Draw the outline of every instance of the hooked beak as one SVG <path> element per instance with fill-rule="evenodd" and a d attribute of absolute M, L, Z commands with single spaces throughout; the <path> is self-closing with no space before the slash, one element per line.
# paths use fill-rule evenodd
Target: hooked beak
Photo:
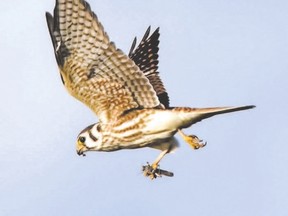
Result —
<path fill-rule="evenodd" d="M 86 154 L 84 154 L 84 152 L 80 150 L 76 150 L 77 154 L 80 156 L 86 156 Z"/>
<path fill-rule="evenodd" d="M 82 156 L 80 155 L 85 156 L 86 156 L 84 153 L 86 150 L 87 149 L 86 146 L 85 147 L 82 143 L 78 142 L 77 144 L 76 151 L 79 156 Z"/>

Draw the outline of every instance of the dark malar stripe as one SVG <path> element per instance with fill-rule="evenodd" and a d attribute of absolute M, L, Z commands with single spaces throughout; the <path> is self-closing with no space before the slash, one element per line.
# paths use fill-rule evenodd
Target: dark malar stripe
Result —
<path fill-rule="evenodd" d="M 95 142 L 98 140 L 92 133 L 90 129 L 88 133 L 90 138 Z"/>

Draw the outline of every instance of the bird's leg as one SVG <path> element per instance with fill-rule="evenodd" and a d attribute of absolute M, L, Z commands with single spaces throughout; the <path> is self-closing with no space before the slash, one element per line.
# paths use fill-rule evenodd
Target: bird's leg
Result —
<path fill-rule="evenodd" d="M 173 175 L 173 173 L 165 170 L 159 169 L 159 164 L 161 160 L 169 151 L 169 149 L 163 150 L 160 154 L 152 164 L 151 166 L 148 162 L 146 166 L 143 166 L 143 172 L 144 176 L 148 177 L 152 180 L 163 175 L 169 176 L 172 177 Z"/>
<path fill-rule="evenodd" d="M 184 134 L 182 130 L 179 129 L 178 131 L 179 133 L 186 142 L 194 149 L 198 149 L 203 147 L 206 146 L 207 142 L 203 143 L 203 140 L 201 140 L 195 135 L 188 135 Z"/>

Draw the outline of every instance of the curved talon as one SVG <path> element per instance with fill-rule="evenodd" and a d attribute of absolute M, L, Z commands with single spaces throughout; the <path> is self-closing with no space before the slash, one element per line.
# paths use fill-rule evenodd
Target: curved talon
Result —
<path fill-rule="evenodd" d="M 195 148 L 193 149 L 197 149 L 196 150 L 203 147 L 207 145 L 207 142 L 203 143 L 203 140 L 200 140 L 197 136 L 193 135 L 190 136 L 193 136 L 194 141 L 193 139 L 192 143 L 196 145 L 191 146 Z"/>
<path fill-rule="evenodd" d="M 152 166 L 147 162 L 147 165 L 146 166 L 142 166 L 142 170 L 145 177 L 150 177 L 151 180 L 156 179 L 158 177 L 157 172 L 156 173 L 157 168 L 153 168 L 153 163 Z"/>
<path fill-rule="evenodd" d="M 192 148 L 196 150 L 205 146 L 206 146 L 207 142 L 203 143 L 203 140 L 201 140 L 195 135 L 188 135 L 184 134 L 180 129 L 179 132 L 180 134 L 183 138 Z"/>

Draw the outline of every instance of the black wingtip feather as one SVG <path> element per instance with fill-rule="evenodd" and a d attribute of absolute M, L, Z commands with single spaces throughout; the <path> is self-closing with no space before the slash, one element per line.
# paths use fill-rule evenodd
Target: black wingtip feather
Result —
<path fill-rule="evenodd" d="M 137 37 L 135 37 L 132 43 L 128 56 L 131 57 L 129 56 L 133 55 L 133 52 L 135 48 L 137 41 Z"/>
<path fill-rule="evenodd" d="M 48 28 L 52 43 L 52 44 L 55 52 L 57 45 L 57 41 L 54 34 L 55 28 L 55 24 L 58 24 L 54 22 L 56 21 L 55 20 L 53 16 L 48 12 L 46 12 L 45 15 L 46 15 L 46 19 Z"/>

